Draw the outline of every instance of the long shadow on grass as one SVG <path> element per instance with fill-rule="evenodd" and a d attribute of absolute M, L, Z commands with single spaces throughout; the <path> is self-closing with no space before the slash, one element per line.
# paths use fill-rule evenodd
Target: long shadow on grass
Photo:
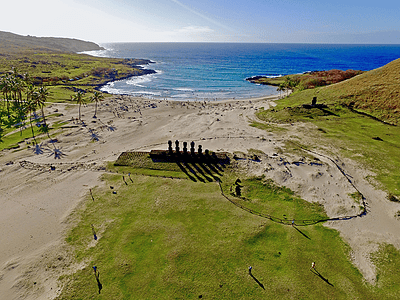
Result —
<path fill-rule="evenodd" d="M 295 229 L 300 233 L 306 238 L 310 240 L 311 240 L 311 238 L 301 231 L 295 226 L 292 227 Z"/>
<path fill-rule="evenodd" d="M 259 286 L 265 290 L 265 288 L 263 284 L 251 273 L 250 274 L 250 275 L 256 282 Z"/>
<path fill-rule="evenodd" d="M 100 275 L 98 271 L 96 269 L 94 274 L 97 282 L 98 288 L 98 293 L 100 294 L 103 287 L 101 281 L 100 283 L 99 275 Z"/>
<path fill-rule="evenodd" d="M 189 173 L 183 165 L 182 167 L 182 164 L 178 162 L 176 162 L 181 171 L 185 173 L 189 178 L 190 179 L 195 182 L 197 182 L 196 178 L 189 174 Z M 195 172 L 191 172 L 194 173 L 195 175 Z M 191 171 L 191 169 L 188 170 Z"/>
<path fill-rule="evenodd" d="M 213 174 L 209 168 L 207 168 L 207 165 L 202 163 L 199 163 L 199 165 L 208 175 L 212 177 L 214 181 L 218 180 L 218 177 L 217 177 Z M 218 172 L 216 173 L 221 176 Z"/>
<path fill-rule="evenodd" d="M 213 179 L 206 175 L 204 172 L 196 163 L 193 162 L 191 163 L 194 169 L 196 169 L 196 171 L 204 177 L 207 181 L 212 182 L 213 180 Z M 188 165 L 189 165 L 189 163 L 185 164 Z"/>
<path fill-rule="evenodd" d="M 313 274 L 317 276 L 331 286 L 334 287 L 334 285 L 330 283 L 328 279 L 324 278 L 318 271 L 314 269 L 315 270 L 310 270 Z"/>

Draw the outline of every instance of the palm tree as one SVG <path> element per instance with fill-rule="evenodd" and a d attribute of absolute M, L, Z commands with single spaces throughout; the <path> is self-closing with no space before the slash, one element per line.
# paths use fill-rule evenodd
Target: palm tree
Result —
<path fill-rule="evenodd" d="M 24 73 L 22 76 L 24 82 L 28 85 L 32 85 L 32 80 L 29 74 L 28 73 Z"/>
<path fill-rule="evenodd" d="M 37 144 L 37 142 L 34 133 L 32 122 L 32 115 L 36 110 L 36 103 L 34 99 L 34 98 L 38 96 L 36 93 L 33 93 L 31 96 L 31 98 L 28 102 L 27 100 L 27 104 L 26 108 L 29 115 L 30 113 L 30 123 L 33 139 L 35 140 L 35 144 Z"/>
<path fill-rule="evenodd" d="M 96 118 L 97 110 L 97 106 L 98 102 L 99 102 L 104 99 L 104 97 L 102 93 L 98 91 L 94 91 L 92 96 L 91 99 L 92 102 L 95 102 L 95 112 L 93 118 Z"/>
<path fill-rule="evenodd" d="M 37 92 L 35 90 L 34 86 L 32 84 L 28 84 L 26 88 L 26 100 L 28 103 L 31 99 L 32 101 L 34 96 Z"/>
<path fill-rule="evenodd" d="M 16 79 L 15 87 L 16 97 L 18 102 L 21 103 L 22 103 L 22 93 L 24 90 L 26 86 L 25 87 L 25 82 L 19 78 Z"/>
<path fill-rule="evenodd" d="M 9 119 L 10 117 L 9 105 L 9 101 L 10 99 L 9 94 L 11 91 L 11 85 L 10 78 L 8 77 L 2 77 L 0 85 L 1 90 L 6 101 L 7 109 L 7 114 Z"/>
<path fill-rule="evenodd" d="M 44 113 L 44 105 L 47 99 L 50 94 L 47 88 L 41 86 L 38 91 L 38 95 L 39 96 L 35 97 L 36 103 L 41 108 L 42 116 L 45 128 L 47 129 L 47 125 Z"/>
<path fill-rule="evenodd" d="M 33 100 L 36 106 L 39 106 L 41 109 L 42 116 L 43 122 L 43 126 L 41 127 L 41 131 L 46 133 L 50 140 L 52 138 L 49 136 L 48 127 L 45 117 L 44 110 L 44 105 L 47 99 L 47 98 L 50 94 L 47 88 L 41 86 L 38 91 L 36 95 L 36 96 L 33 97 Z"/>
<path fill-rule="evenodd" d="M 79 120 L 81 120 L 81 106 L 83 103 L 84 105 L 86 101 L 83 97 L 84 93 L 81 91 L 77 91 L 74 96 L 71 97 L 73 101 L 76 101 L 79 106 Z"/>
<path fill-rule="evenodd" d="M 280 83 L 282 84 L 279 84 L 277 91 L 281 92 L 280 93 L 280 97 L 281 99 L 282 91 L 286 90 L 285 89 L 285 87 L 284 83 Z"/>

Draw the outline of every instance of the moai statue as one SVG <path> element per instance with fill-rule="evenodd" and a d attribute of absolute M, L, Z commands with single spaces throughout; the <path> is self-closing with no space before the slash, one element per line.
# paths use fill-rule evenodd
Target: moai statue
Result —
<path fill-rule="evenodd" d="M 208 159 L 209 155 L 209 151 L 207 148 L 205 151 L 205 155 Z"/>
<path fill-rule="evenodd" d="M 241 190 L 242 186 L 240 185 L 241 181 L 239 178 L 235 181 L 235 192 L 237 197 L 241 197 Z"/>
<path fill-rule="evenodd" d="M 191 143 L 191 146 L 190 151 L 192 156 L 196 155 L 195 154 L 195 144 L 193 140 Z"/>
<path fill-rule="evenodd" d="M 176 154 L 180 154 L 179 143 L 179 142 L 177 139 L 175 142 L 175 146 Z"/>
<path fill-rule="evenodd" d="M 168 151 L 169 155 L 172 155 L 173 153 L 172 142 L 170 139 L 168 142 Z"/>
<path fill-rule="evenodd" d="M 313 97 L 312 102 L 312 106 L 315 106 L 317 102 L 317 97 Z"/>
<path fill-rule="evenodd" d="M 187 142 L 183 142 L 183 154 L 186 155 L 188 154 L 187 149 Z"/>
<path fill-rule="evenodd" d="M 237 197 L 241 197 L 241 186 L 240 185 L 236 185 L 235 190 L 236 195 Z"/>
<path fill-rule="evenodd" d="M 198 147 L 198 155 L 202 155 L 202 147 L 200 144 Z"/>

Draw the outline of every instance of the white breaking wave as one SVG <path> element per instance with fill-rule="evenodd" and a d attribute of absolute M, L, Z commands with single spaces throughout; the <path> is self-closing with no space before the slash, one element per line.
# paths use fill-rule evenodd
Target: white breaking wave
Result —
<path fill-rule="evenodd" d="M 263 77 L 270 78 L 279 78 L 285 76 L 283 75 L 266 75 Z"/>
<path fill-rule="evenodd" d="M 186 92 L 184 91 L 189 92 L 193 92 L 194 90 L 195 89 L 187 88 L 173 88 L 173 90 L 177 91 L 181 91 Z"/>
<path fill-rule="evenodd" d="M 147 74 L 149 75 L 136 76 L 132 77 L 127 80 L 126 79 L 126 84 L 131 85 L 133 85 L 141 87 L 145 87 L 143 84 L 151 81 L 155 74 Z"/>

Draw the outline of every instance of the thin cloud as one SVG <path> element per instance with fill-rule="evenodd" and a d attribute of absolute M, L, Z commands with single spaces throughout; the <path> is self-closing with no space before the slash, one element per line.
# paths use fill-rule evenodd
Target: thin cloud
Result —
<path fill-rule="evenodd" d="M 183 33 L 209 33 L 214 32 L 214 30 L 207 26 L 188 26 L 178 29 L 178 32 Z"/>
<path fill-rule="evenodd" d="M 232 32 L 233 32 L 233 30 L 227 26 L 223 24 L 218 22 L 211 18 L 205 15 L 200 13 L 184 4 L 177 0 L 171 0 L 171 1 L 187 10 L 196 15 L 210 22 L 215 25 L 223 28 Z"/>

